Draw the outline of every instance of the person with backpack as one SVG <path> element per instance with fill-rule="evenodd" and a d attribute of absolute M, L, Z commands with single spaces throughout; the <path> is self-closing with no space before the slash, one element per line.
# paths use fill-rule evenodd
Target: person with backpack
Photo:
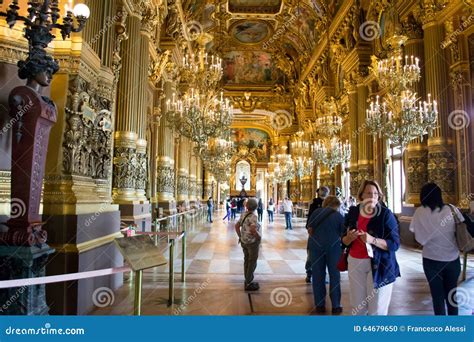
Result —
<path fill-rule="evenodd" d="M 322 208 L 323 200 L 330 194 L 330 190 L 327 186 L 322 186 L 316 190 L 317 197 L 314 198 L 309 208 L 307 221 L 306 228 L 308 228 L 308 223 L 313 212 L 319 208 Z M 307 257 L 305 265 L 306 276 L 305 283 L 311 283 L 312 271 L 312 263 L 310 258 L 309 249 L 307 246 Z"/>
<path fill-rule="evenodd" d="M 256 198 L 249 198 L 246 202 L 246 207 L 247 211 L 241 215 L 239 220 L 235 225 L 235 229 L 242 247 L 244 255 L 244 271 L 245 283 L 244 287 L 245 291 L 256 291 L 260 289 L 258 282 L 253 282 L 254 278 L 254 273 L 257 266 L 257 261 L 259 252 L 259 248 L 261 240 L 261 226 L 255 213 L 258 205 Z"/>
<path fill-rule="evenodd" d="M 344 224 L 344 219 L 339 210 L 341 203 L 339 199 L 335 196 L 327 196 L 324 201 L 322 207 L 315 210 L 312 214 L 307 223 L 308 235 L 308 248 L 311 260 L 313 260 L 312 267 L 313 282 L 312 283 L 315 308 L 313 312 L 322 314 L 326 312 L 326 268 L 328 269 L 330 281 L 329 284 L 329 294 L 332 306 L 332 314 L 337 315 L 342 313 L 341 298 L 340 273 L 337 267 L 337 263 L 341 255 L 341 237 L 345 229 Z"/>
<path fill-rule="evenodd" d="M 416 241 L 423 246 L 422 254 L 423 262 L 423 269 L 430 288 L 432 299 L 434 315 L 458 315 L 458 308 L 456 296 L 458 278 L 461 272 L 461 268 L 459 254 L 459 250 L 456 239 L 456 221 L 463 222 L 464 218 L 457 208 L 444 203 L 440 187 L 434 183 L 427 183 L 421 188 L 420 197 L 421 206 L 417 208 L 412 219 L 409 229 L 414 233 Z"/>

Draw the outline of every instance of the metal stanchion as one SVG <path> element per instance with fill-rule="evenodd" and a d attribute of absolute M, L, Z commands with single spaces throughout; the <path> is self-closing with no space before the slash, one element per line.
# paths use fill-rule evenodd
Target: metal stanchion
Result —
<path fill-rule="evenodd" d="M 156 233 L 159 231 L 159 222 L 157 218 L 156 217 L 152 231 L 155 233 Z M 154 244 L 156 247 L 158 243 L 158 235 L 156 234 L 153 236 Z"/>
<path fill-rule="evenodd" d="M 181 281 L 184 282 L 185 282 L 185 276 L 186 250 L 186 238 L 187 232 L 188 231 L 184 230 L 184 234 L 182 238 L 182 254 L 181 259 L 182 263 L 181 268 Z"/>
<path fill-rule="evenodd" d="M 169 295 L 168 306 L 172 306 L 174 303 L 174 246 L 175 240 L 174 238 L 170 240 L 169 259 Z"/>
<path fill-rule="evenodd" d="M 140 316 L 141 314 L 142 294 L 142 270 L 137 270 L 139 271 L 135 271 L 135 286 L 134 307 L 134 315 Z"/>

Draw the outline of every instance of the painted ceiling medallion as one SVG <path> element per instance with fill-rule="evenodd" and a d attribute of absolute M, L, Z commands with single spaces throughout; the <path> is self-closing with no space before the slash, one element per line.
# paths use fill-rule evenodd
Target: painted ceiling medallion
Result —
<path fill-rule="evenodd" d="M 228 5 L 229 11 L 235 13 L 253 13 L 274 14 L 279 12 L 282 4 L 282 0 L 229 0 Z"/>
<path fill-rule="evenodd" d="M 248 20 L 244 21 L 240 21 L 232 25 L 230 29 L 231 36 L 238 42 L 242 44 L 256 44 L 261 42 L 269 36 L 271 29 L 268 24 L 264 21 L 254 20 Z"/>

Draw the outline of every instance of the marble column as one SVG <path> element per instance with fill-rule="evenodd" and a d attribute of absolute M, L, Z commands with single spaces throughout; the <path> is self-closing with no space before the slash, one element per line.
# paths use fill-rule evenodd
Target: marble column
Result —
<path fill-rule="evenodd" d="M 405 202 L 409 204 L 419 205 L 420 203 L 419 195 L 422 187 L 428 180 L 428 170 L 427 168 L 428 158 L 427 139 L 422 140 L 418 138 L 408 144 L 404 158 L 404 166 L 406 177 L 406 195 Z M 409 38 L 404 47 L 404 55 L 413 56 L 420 58 L 421 74 L 421 81 L 415 84 L 415 90 L 418 96 L 422 98 L 426 98 L 425 85 L 424 87 L 425 70 L 423 40 L 420 32 L 416 30 L 412 30 L 408 32 Z"/>
<path fill-rule="evenodd" d="M 139 68 L 138 60 L 139 62 L 140 45 L 135 41 L 141 37 L 140 33 L 141 23 L 139 18 L 135 16 L 130 16 L 127 20 L 128 35 L 129 37 L 123 44 L 122 51 L 123 51 L 121 75 L 118 85 L 117 96 L 117 107 L 115 131 L 114 166 L 113 189 L 113 194 L 114 202 L 119 204 L 132 203 L 136 200 L 135 184 L 137 161 L 137 115 L 139 92 L 138 82 Z"/>
<path fill-rule="evenodd" d="M 360 123 L 365 123 L 366 113 L 368 106 L 367 102 L 369 95 L 368 87 L 364 84 L 357 84 L 357 98 L 358 120 L 359 125 L 358 144 L 357 159 L 358 157 L 358 184 L 360 185 L 362 181 L 367 179 L 372 180 L 374 176 L 373 163 L 373 137 L 368 133 L 366 128 Z"/>
<path fill-rule="evenodd" d="M 149 60 L 149 46 L 151 42 L 151 38 L 148 31 L 144 30 L 142 25 L 142 29 L 140 33 L 138 69 L 138 93 L 137 114 L 135 118 L 137 131 L 137 167 L 135 183 L 135 193 L 136 199 L 142 202 L 148 202 L 146 195 L 146 188 L 148 179 L 147 160 L 147 143 L 146 139 L 147 119 L 149 100 L 149 94 L 148 71 L 150 61 Z"/>
<path fill-rule="evenodd" d="M 189 180 L 189 170 L 190 148 L 190 142 L 188 138 L 181 137 L 179 147 L 178 157 L 177 190 L 177 200 L 181 205 L 181 202 L 188 200 Z"/>
<path fill-rule="evenodd" d="M 209 171 L 205 170 L 204 171 L 204 198 L 202 199 L 206 200 L 210 197 L 212 196 L 214 197 L 216 195 L 213 191 L 214 179 L 212 175 Z"/>
<path fill-rule="evenodd" d="M 174 139 L 172 129 L 167 125 L 166 118 L 166 99 L 171 97 L 174 90 L 174 84 L 170 81 L 165 81 L 164 86 L 164 97 L 161 101 L 161 108 L 163 115 L 162 122 L 158 129 L 159 142 L 157 148 L 156 169 L 157 178 L 156 182 L 157 186 L 157 196 L 158 206 L 165 211 L 174 210 L 175 206 L 175 170 L 174 147 Z"/>
<path fill-rule="evenodd" d="M 204 171 L 202 163 L 202 161 L 199 157 L 197 160 L 196 172 L 197 182 L 197 199 L 199 200 L 204 198 Z"/>
<path fill-rule="evenodd" d="M 188 193 L 189 201 L 194 203 L 197 199 L 197 159 L 200 158 L 193 153 L 195 152 L 191 152 L 191 155 L 189 165 L 189 180 Z"/>
<path fill-rule="evenodd" d="M 444 199 L 447 203 L 456 203 L 455 183 L 456 175 L 453 150 L 452 131 L 448 123 L 449 109 L 449 96 L 448 69 L 445 52 L 441 47 L 444 39 L 444 27 L 430 17 L 428 21 L 423 24 L 424 36 L 425 76 L 426 93 L 431 94 L 432 98 L 438 100 L 438 126 L 428 140 L 428 180 L 437 183 L 443 191 Z"/>
<path fill-rule="evenodd" d="M 151 230 L 151 220 L 150 205 L 145 195 L 145 191 L 147 179 L 147 146 L 146 137 L 148 81 L 148 50 L 149 38 L 143 28 L 141 20 L 138 16 L 133 15 L 128 17 L 127 24 L 129 38 L 124 42 L 123 51 L 121 76 L 118 84 L 116 125 L 114 157 L 113 194 L 114 202 L 120 205 L 121 221 L 127 224 L 135 224 L 139 230 L 147 231 Z"/>
<path fill-rule="evenodd" d="M 349 122 L 351 135 L 350 137 L 351 149 L 350 172 L 350 189 L 351 195 L 355 196 L 357 194 L 359 186 L 358 171 L 358 166 L 359 136 L 362 129 L 359 125 L 358 115 L 358 96 L 357 89 L 353 81 L 349 83 L 346 83 L 348 91 L 349 113 Z"/>
<path fill-rule="evenodd" d="M 471 24 L 470 17 L 467 19 L 452 18 L 445 22 L 445 41 L 451 42 L 447 51 L 450 55 L 451 64 L 449 73 L 450 79 L 450 89 L 453 95 L 453 111 L 449 118 L 449 123 L 454 132 L 457 178 L 456 180 L 458 199 L 457 205 L 464 209 L 470 208 L 470 204 L 474 202 L 474 157 L 472 153 L 474 150 L 474 131 L 472 127 L 474 120 L 472 97 L 472 82 L 471 71 L 474 58 L 472 54 L 472 47 L 474 40 L 472 34 L 468 37 L 463 34 L 456 37 L 454 32 L 457 27 L 466 27 Z"/>

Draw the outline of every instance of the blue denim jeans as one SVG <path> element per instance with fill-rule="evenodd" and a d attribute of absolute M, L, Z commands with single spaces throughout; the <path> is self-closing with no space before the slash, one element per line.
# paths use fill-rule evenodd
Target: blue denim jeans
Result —
<path fill-rule="evenodd" d="M 207 216 L 207 220 L 208 222 L 212 222 L 212 208 L 208 208 Z"/>
<path fill-rule="evenodd" d="M 292 213 L 290 212 L 284 212 L 286 225 L 286 228 L 291 229 L 292 229 Z"/>
<path fill-rule="evenodd" d="M 331 246 L 322 246 L 315 241 L 310 237 L 308 245 L 309 251 L 309 258 L 312 264 L 312 283 L 315 306 L 321 307 L 325 307 L 326 295 L 326 286 L 325 282 L 326 276 L 326 267 L 329 272 L 329 294 L 333 308 L 341 307 L 341 298 L 340 273 L 336 266 L 341 254 L 340 244 L 336 244 Z"/>
<path fill-rule="evenodd" d="M 266 212 L 268 212 L 269 222 L 273 222 L 273 211 L 269 210 Z"/>

